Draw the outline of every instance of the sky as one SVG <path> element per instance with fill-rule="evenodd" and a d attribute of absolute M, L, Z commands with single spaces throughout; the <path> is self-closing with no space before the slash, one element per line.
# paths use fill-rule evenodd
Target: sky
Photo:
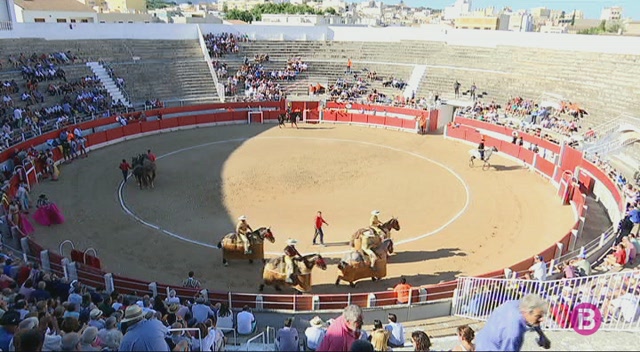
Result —
<path fill-rule="evenodd" d="M 640 0 L 472 0 L 472 9 L 478 9 L 493 6 L 499 9 L 503 7 L 508 6 L 514 10 L 523 9 L 528 9 L 538 7 L 546 7 L 552 9 L 564 10 L 568 12 L 576 9 L 584 11 L 585 18 L 599 19 L 602 8 L 613 6 L 621 6 L 623 9 L 623 17 L 630 17 L 637 20 L 640 19 Z M 445 7 L 453 4 L 456 0 L 404 0 L 405 4 L 412 7 L 417 7 L 421 6 L 441 9 Z M 381 0 L 386 4 L 395 4 L 400 2 L 400 0 Z"/>

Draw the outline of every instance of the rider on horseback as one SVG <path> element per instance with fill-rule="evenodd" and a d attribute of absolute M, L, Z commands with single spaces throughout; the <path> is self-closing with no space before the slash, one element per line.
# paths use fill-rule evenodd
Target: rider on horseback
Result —
<path fill-rule="evenodd" d="M 366 231 L 368 232 L 363 233 L 362 243 L 361 247 L 363 252 L 369 257 L 371 270 L 375 270 L 375 263 L 378 258 L 372 247 L 376 241 L 375 242 L 375 237 L 378 237 L 378 235 L 370 231 Z"/>
<path fill-rule="evenodd" d="M 380 212 L 381 211 L 375 210 L 371 212 L 370 224 L 370 228 L 374 231 L 376 236 L 377 235 L 383 237 L 384 237 L 384 234 L 380 226 L 383 225 L 383 222 L 379 220 L 378 216 Z"/>
<path fill-rule="evenodd" d="M 294 283 L 294 274 L 295 276 L 294 269 L 295 271 L 294 259 L 302 259 L 302 256 L 295 247 L 298 242 L 294 239 L 290 239 L 287 241 L 287 245 L 284 249 L 284 259 L 286 271 L 286 277 L 285 281 L 288 283 Z"/>
<path fill-rule="evenodd" d="M 236 230 L 236 234 L 238 238 L 242 243 L 244 247 L 244 254 L 251 254 L 250 243 L 249 238 L 248 240 L 247 234 L 253 231 L 250 225 L 246 222 L 247 216 L 243 215 L 238 218 L 239 222 L 237 223 Z"/>
<path fill-rule="evenodd" d="M 485 139 L 484 137 L 481 137 L 481 141 L 478 146 L 478 151 L 480 155 L 480 159 L 483 161 L 484 161 L 485 147 L 485 143 L 484 145 Z"/>

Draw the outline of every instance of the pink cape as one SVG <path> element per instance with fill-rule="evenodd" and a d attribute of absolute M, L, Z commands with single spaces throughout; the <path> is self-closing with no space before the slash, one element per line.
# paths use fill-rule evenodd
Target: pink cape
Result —
<path fill-rule="evenodd" d="M 20 214 L 20 229 L 24 234 L 24 235 L 28 236 L 35 232 L 35 230 L 33 226 L 28 219 L 28 217 L 24 214 Z"/>
<path fill-rule="evenodd" d="M 62 224 L 65 220 L 63 215 L 56 205 L 53 203 L 38 208 L 34 215 L 34 220 L 43 226 L 49 226 L 53 224 Z"/>

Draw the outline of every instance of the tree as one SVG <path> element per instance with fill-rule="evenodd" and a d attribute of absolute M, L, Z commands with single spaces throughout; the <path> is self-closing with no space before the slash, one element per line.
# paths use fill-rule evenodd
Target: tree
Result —
<path fill-rule="evenodd" d="M 245 22 L 250 23 L 255 19 L 251 12 L 247 11 L 242 11 L 237 9 L 233 9 L 225 13 L 225 19 L 232 20 L 240 20 Z"/>
<path fill-rule="evenodd" d="M 337 11 L 332 7 L 328 7 L 330 8 L 325 9 L 325 13 L 331 15 L 336 15 L 337 13 Z"/>
<path fill-rule="evenodd" d="M 223 6 L 222 12 L 226 13 L 227 12 L 229 11 L 228 4 L 225 3 Z"/>
<path fill-rule="evenodd" d="M 171 3 L 167 1 L 163 0 L 147 0 L 146 6 L 148 10 L 152 10 L 165 8 L 171 6 Z"/>

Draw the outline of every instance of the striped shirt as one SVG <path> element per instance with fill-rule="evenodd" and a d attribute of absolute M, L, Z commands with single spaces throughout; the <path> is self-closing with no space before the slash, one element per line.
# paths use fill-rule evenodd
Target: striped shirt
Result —
<path fill-rule="evenodd" d="M 190 277 L 183 281 L 183 287 L 192 288 L 199 288 L 200 286 L 200 282 L 196 279 L 192 277 Z"/>

